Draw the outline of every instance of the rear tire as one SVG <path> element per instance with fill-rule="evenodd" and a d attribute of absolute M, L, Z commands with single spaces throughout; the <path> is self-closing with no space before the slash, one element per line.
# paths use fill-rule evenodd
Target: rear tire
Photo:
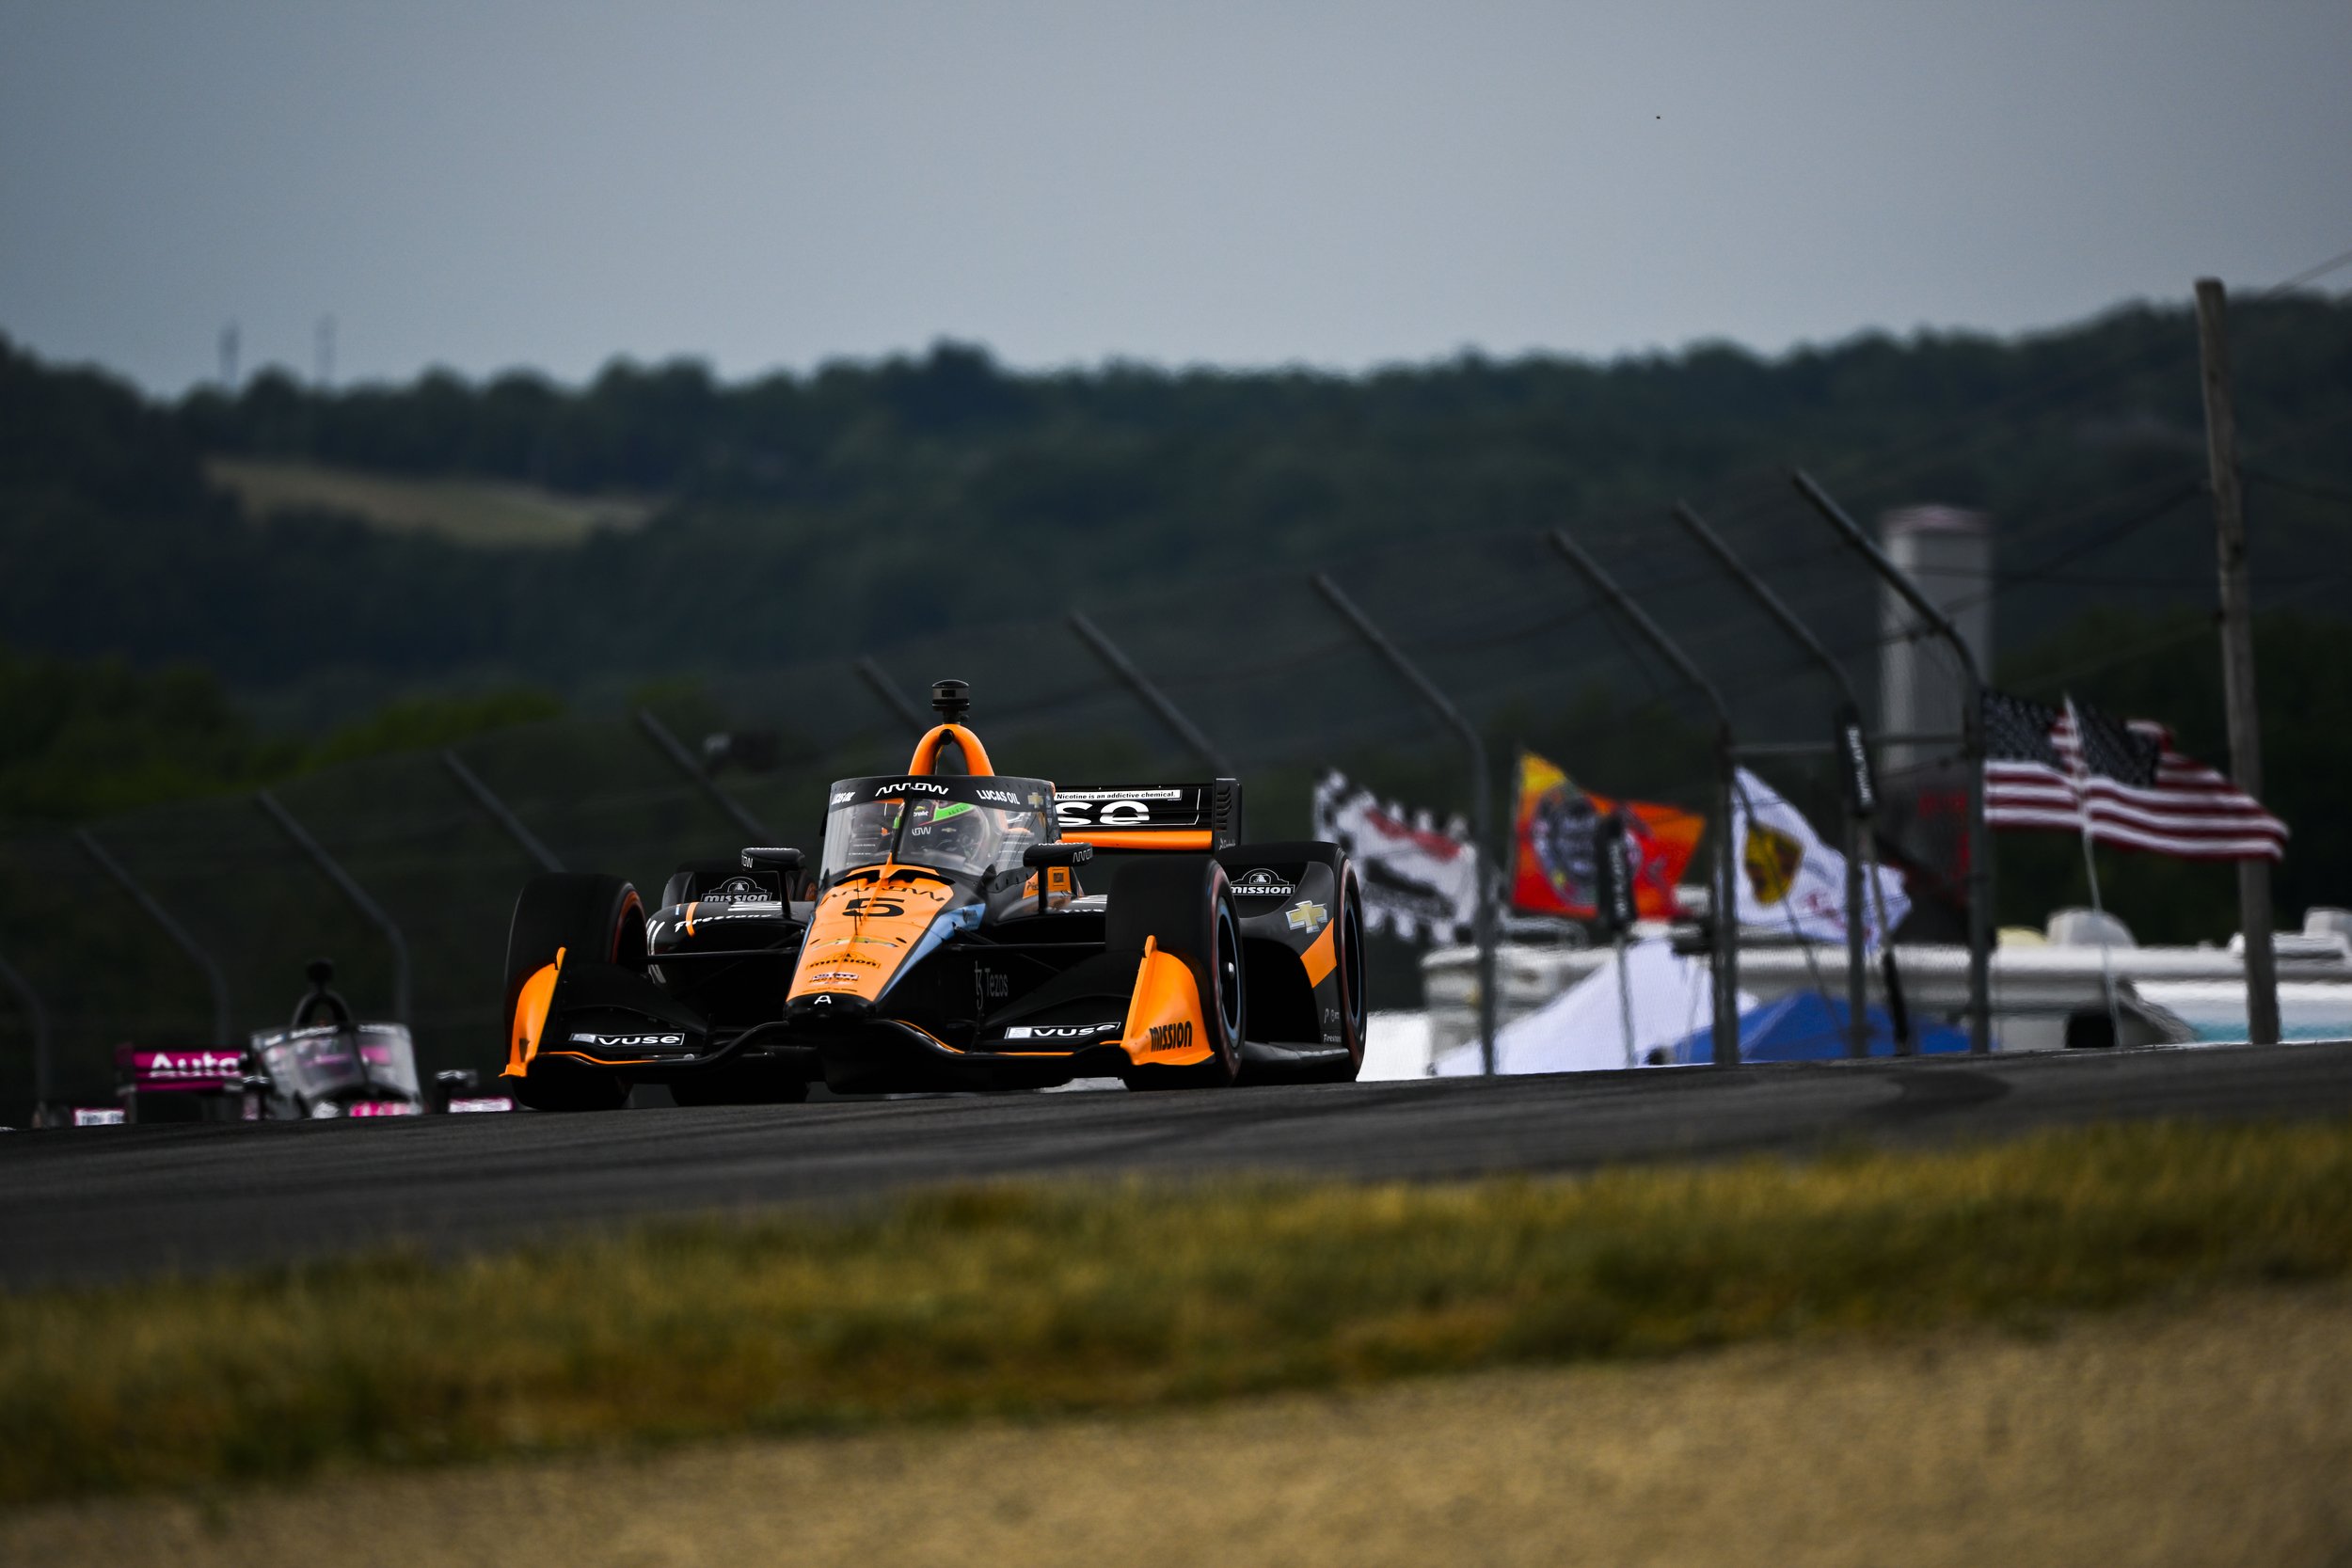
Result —
<path fill-rule="evenodd" d="M 1339 980 L 1343 1039 L 1349 1053 L 1345 1060 L 1316 1064 L 1297 1075 L 1293 1081 L 1310 1083 L 1353 1083 L 1360 1073 L 1366 1044 L 1365 978 L 1360 895 L 1353 867 L 1343 856 L 1340 861 L 1338 909 L 1335 912 L 1335 968 Z"/>
<path fill-rule="evenodd" d="M 532 975 L 555 959 L 559 949 L 571 956 L 643 970 L 646 960 L 645 915 L 636 889 L 624 879 L 599 874 L 552 873 L 532 878 L 518 897 L 510 927 L 502 1018 L 507 1022 L 510 1040 L 520 992 Z M 506 1079 L 520 1104 L 545 1111 L 613 1110 L 626 1104 L 631 1085 L 627 1075 L 561 1059 L 533 1059 L 522 1079 Z"/>
<path fill-rule="evenodd" d="M 1120 868 L 1112 883 L 1106 917 L 1106 950 L 1141 953 L 1146 937 L 1152 939 L 1157 950 L 1184 962 L 1196 984 L 1212 1054 L 1201 1063 L 1178 1067 L 1139 1065 L 1121 1077 L 1130 1089 L 1225 1086 L 1236 1081 L 1246 1015 L 1239 921 L 1226 870 L 1211 856 L 1180 856 L 1136 862 Z"/>

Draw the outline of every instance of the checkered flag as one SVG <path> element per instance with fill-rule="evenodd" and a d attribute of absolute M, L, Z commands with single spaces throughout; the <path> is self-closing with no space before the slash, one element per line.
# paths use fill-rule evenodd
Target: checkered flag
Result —
<path fill-rule="evenodd" d="M 1356 867 L 1367 928 L 1390 930 L 1406 940 L 1468 941 L 1475 922 L 1478 858 L 1458 817 L 1440 830 L 1427 811 L 1410 814 L 1399 803 L 1385 804 L 1335 770 L 1327 772 L 1316 787 L 1311 817 L 1315 838 L 1342 846 Z"/>

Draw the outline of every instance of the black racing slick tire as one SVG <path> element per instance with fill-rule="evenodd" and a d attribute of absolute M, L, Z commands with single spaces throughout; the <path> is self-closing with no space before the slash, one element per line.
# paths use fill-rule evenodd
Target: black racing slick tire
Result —
<path fill-rule="evenodd" d="M 1353 866 L 1342 856 L 1339 860 L 1338 909 L 1334 911 L 1335 968 L 1339 982 L 1342 1038 L 1347 1050 L 1346 1058 L 1317 1063 L 1299 1071 L 1292 1081 L 1309 1083 L 1353 1083 L 1360 1074 L 1367 1037 L 1366 980 L 1360 895 Z"/>
<path fill-rule="evenodd" d="M 624 879 L 598 874 L 553 873 L 533 877 L 518 897 L 510 926 L 501 1018 L 511 1034 L 521 990 L 534 973 L 556 959 L 557 952 L 642 969 L 646 961 L 645 914 L 636 889 Z M 529 1108 L 548 1111 L 612 1110 L 625 1106 L 632 1085 L 626 1075 L 560 1059 L 534 1059 L 523 1078 L 502 1080 L 513 1086 L 516 1099 Z"/>
<path fill-rule="evenodd" d="M 1226 870 L 1212 856 L 1158 856 L 1121 866 L 1114 878 L 1106 907 L 1106 950 L 1140 953 L 1148 936 L 1160 952 L 1180 959 L 1191 973 L 1200 1000 L 1211 1055 L 1200 1064 L 1181 1067 L 1140 1065 L 1122 1076 L 1129 1089 L 1226 1086 L 1238 1077 L 1246 1006 L 1239 919 Z"/>

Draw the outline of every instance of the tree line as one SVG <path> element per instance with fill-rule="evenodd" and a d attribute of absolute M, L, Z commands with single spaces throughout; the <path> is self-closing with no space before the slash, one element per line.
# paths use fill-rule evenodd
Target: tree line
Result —
<path fill-rule="evenodd" d="M 269 370 L 238 388 L 157 401 L 98 371 L 51 365 L 0 339 L 0 634 L 16 650 L 0 668 L 14 755 L 0 791 L 8 816 L 65 817 L 283 775 L 316 760 L 318 739 L 255 724 L 245 705 L 303 681 L 346 681 L 368 697 L 337 716 L 390 747 L 404 735 L 548 712 L 584 690 L 803 657 L 827 625 L 857 624 L 864 652 L 906 626 L 931 630 L 1248 566 L 1372 562 L 1382 546 L 1442 546 L 1453 536 L 1635 517 L 1794 459 L 1830 476 L 1856 512 L 1923 499 L 1983 507 L 2031 545 L 2003 547 L 1997 640 L 2013 683 L 2090 666 L 2071 687 L 2088 702 L 2180 723 L 2196 748 L 2220 761 L 2210 646 L 2194 639 L 2115 659 L 2211 599 L 2211 535 L 2193 496 L 2153 528 L 2106 503 L 2188 483 L 2202 466 L 2193 322 L 2185 307 L 2130 307 L 2067 329 L 2009 341 L 1963 334 L 1876 335 L 1770 358 L 1722 344 L 1611 362 L 1464 357 L 1367 373 L 1173 372 L 1131 365 L 1039 374 L 1011 372 L 971 345 L 726 385 L 698 364 L 615 365 L 580 388 L 525 373 L 323 391 Z M 2352 888 L 2352 834 L 2332 825 L 2333 736 L 2352 733 L 2340 563 L 2352 497 L 2352 304 L 2298 296 L 2240 308 L 2233 321 L 2261 578 L 2296 596 L 2265 621 L 2263 685 L 2277 805 L 2297 827 L 2282 902 Z M 561 549 L 472 548 L 326 515 L 253 519 L 206 479 L 206 461 L 228 455 L 661 497 L 653 524 Z M 1497 745 L 1537 744 L 1598 788 L 1667 794 L 1703 772 L 1697 737 L 1618 697 L 1577 693 L 1569 706 L 1494 712 Z M 2004 847 L 2012 918 L 2064 894 L 2073 874 L 2061 855 Z M 400 713 L 386 698 L 449 689 L 495 694 L 486 706 Z M 1421 798 L 1455 807 L 1449 768 L 1436 768 Z M 1388 768 L 1401 790 L 1430 766 L 1398 757 Z"/>
<path fill-rule="evenodd" d="M 616 364 L 577 388 L 519 372 L 475 383 L 437 371 L 404 386 L 309 388 L 278 371 L 159 403 L 98 372 L 53 367 L 0 341 L 0 625 L 24 649 L 203 662 L 244 689 L 337 665 L 405 681 L 512 677 L 571 690 L 598 676 L 796 657 L 811 615 L 941 627 L 1156 581 L 1214 578 L 1236 566 L 1303 566 L 1381 546 L 1635 515 L 1791 460 L 1860 471 L 1845 492 L 1858 510 L 1924 499 L 1985 508 L 2003 523 L 2052 518 L 2196 467 L 2201 430 L 2193 325 L 2185 308 L 2132 307 L 2066 330 L 2010 341 L 1961 334 L 1875 335 L 1769 359 L 1725 344 L 1612 361 L 1461 358 L 1365 373 L 1182 372 L 1116 364 L 1081 372 L 1017 373 L 971 345 L 724 385 L 698 363 Z M 253 520 L 205 481 L 205 460 L 218 456 L 280 458 L 399 474 L 474 476 L 661 498 L 652 525 L 555 551 L 472 548 L 325 516 Z M 2235 321 L 2242 421 L 2250 442 L 2352 418 L 2352 306 L 2303 296 L 2240 309 Z M 2175 604 L 2206 558 L 2194 529 L 2098 547 L 2096 516 L 2037 541 L 2045 554 L 2083 544 L 2054 594 L 2003 593 L 2004 642 L 2026 641 L 2076 603 Z M 2290 487 L 2259 493 L 2262 569 L 2290 578 L 2327 569 L 2340 539 L 2352 451 L 2342 439 L 2300 438 L 2274 459 Z M 1874 477 L 1876 453 L 1904 460 Z"/>

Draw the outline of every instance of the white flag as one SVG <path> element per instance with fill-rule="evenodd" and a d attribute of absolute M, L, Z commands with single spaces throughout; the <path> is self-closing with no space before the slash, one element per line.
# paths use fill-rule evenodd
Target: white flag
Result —
<path fill-rule="evenodd" d="M 1845 899 L 1846 856 L 1821 841 L 1803 816 L 1756 774 L 1739 768 L 1733 808 L 1738 880 L 1738 917 L 1742 925 L 1788 930 L 1807 940 L 1842 943 L 1848 939 Z M 1866 945 L 1874 947 L 1885 938 L 1878 919 L 1882 901 L 1887 928 L 1899 926 L 1910 908 L 1901 873 L 1883 866 L 1876 868 L 1879 898 L 1873 899 L 1866 878 L 1863 916 Z"/>

